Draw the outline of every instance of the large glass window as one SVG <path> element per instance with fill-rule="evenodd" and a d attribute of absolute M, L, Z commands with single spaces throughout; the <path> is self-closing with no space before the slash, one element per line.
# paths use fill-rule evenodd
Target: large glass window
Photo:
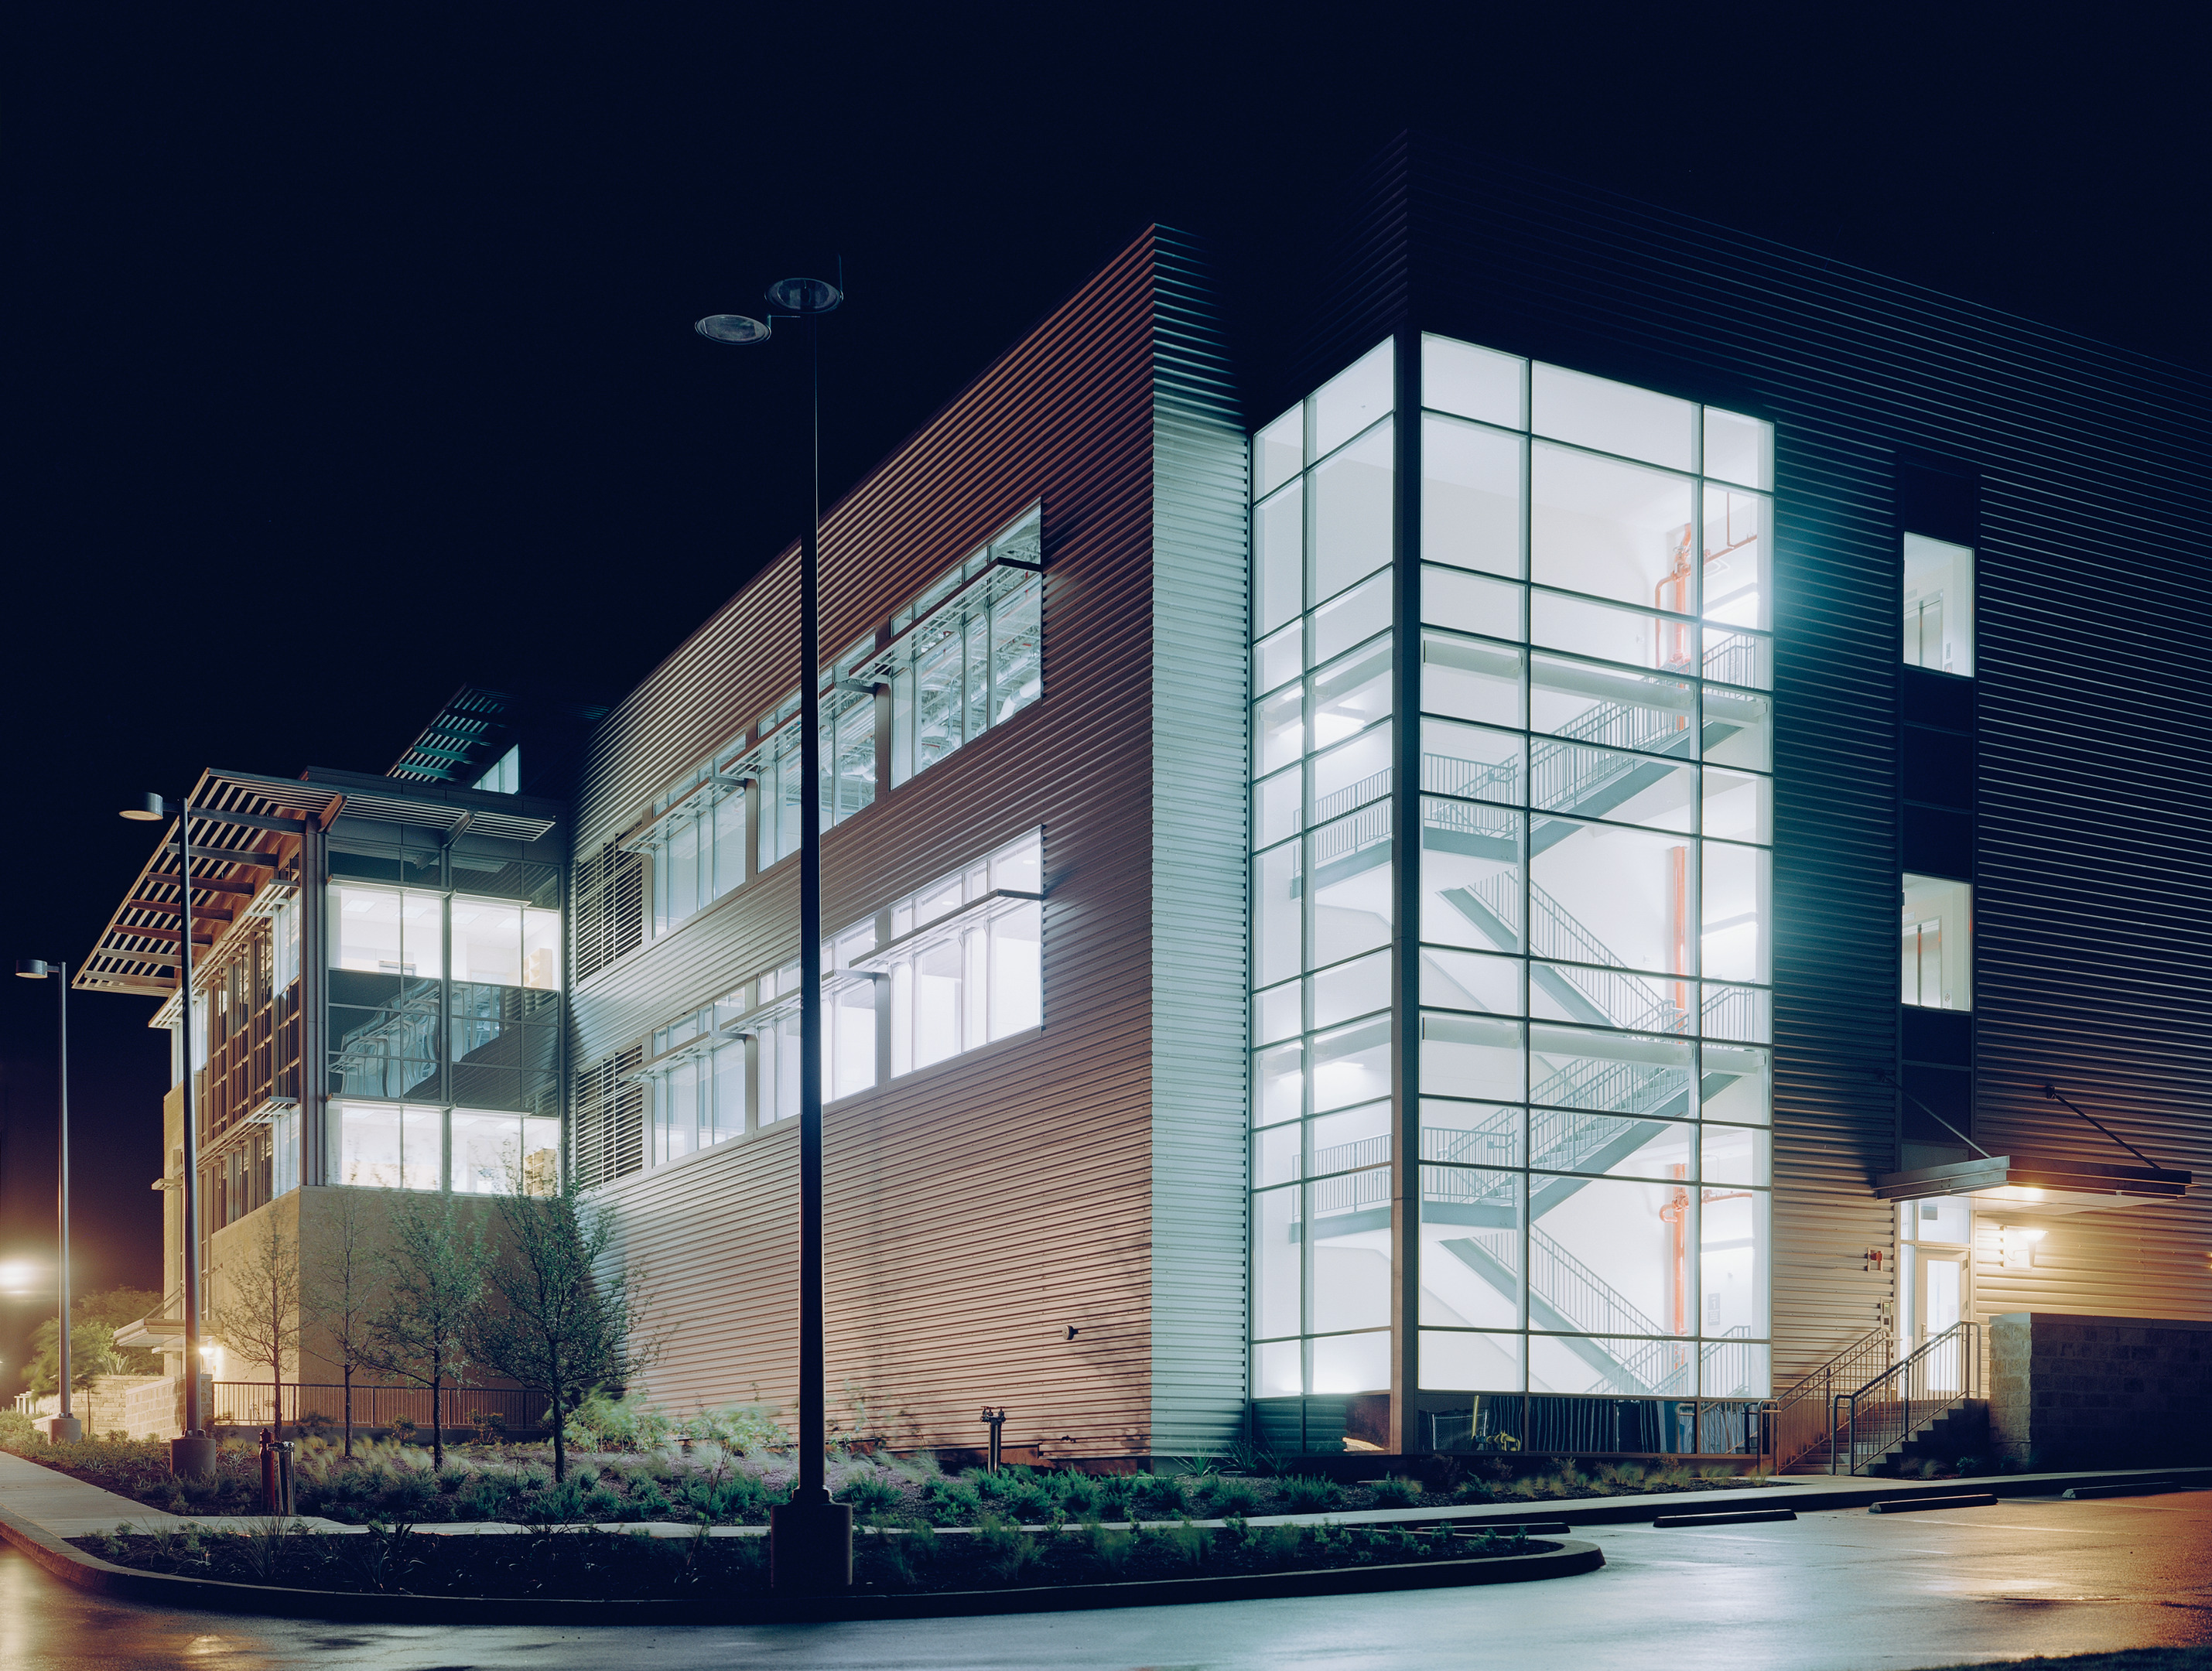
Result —
<path fill-rule="evenodd" d="M 1902 656 L 1905 665 L 1964 676 L 1974 673 L 1974 550 L 1971 548 L 1907 532 L 1903 540 L 1903 619 Z"/>
<path fill-rule="evenodd" d="M 1972 885 L 1966 882 L 1908 874 L 1904 877 L 1900 973 L 1902 1001 L 1908 1006 L 1966 1011 L 1972 1009 Z"/>
<path fill-rule="evenodd" d="M 1330 470 L 1369 471 L 1368 503 L 1388 505 L 1388 426 L 1408 421 L 1379 394 L 1389 344 L 1255 435 L 1253 856 L 1254 1384 L 1258 1396 L 1387 1390 L 1393 1253 L 1392 1133 L 1419 1128 L 1419 1373 L 1424 1391 L 1676 1400 L 1759 1398 L 1767 1393 L 1771 993 L 1772 429 L 1760 420 L 1431 336 L 1422 343 L 1419 716 L 1393 713 L 1389 668 L 1409 626 L 1389 617 L 1390 576 L 1354 553 L 1390 549 L 1382 514 L 1326 522 Z M 1393 843 L 1394 783 L 1419 726 L 1419 844 Z M 1401 932 L 1420 937 L 1419 1007 L 1394 1013 L 1388 948 Z M 1392 872 L 1418 865 L 1419 924 L 1394 921 Z M 1323 422 L 1357 388 L 1365 429 Z M 1352 600 L 1371 596 L 1356 638 L 1334 624 Z M 1421 1102 L 1409 1123 L 1401 1098 L 1407 1054 Z"/>

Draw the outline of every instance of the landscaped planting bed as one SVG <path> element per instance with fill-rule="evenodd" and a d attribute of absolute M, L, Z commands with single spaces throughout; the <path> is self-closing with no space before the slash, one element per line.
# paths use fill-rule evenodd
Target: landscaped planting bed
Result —
<path fill-rule="evenodd" d="M 644 1534 L 544 1528 L 531 1533 L 439 1538 L 381 1524 L 363 1533 L 319 1534 L 272 1522 L 256 1532 L 100 1534 L 70 1540 L 79 1548 L 122 1566 L 185 1577 L 349 1593 L 567 1599 L 714 1599 L 769 1593 L 768 1540 L 763 1536 L 657 1538 Z M 863 1530 L 855 1539 L 855 1589 L 887 1595 L 1046 1588 L 1472 1560 L 1550 1552 L 1559 1546 L 1518 1536 L 1325 1525 L 1254 1528 L 1237 1520 L 1215 1528 L 1180 1523 L 1116 1529 L 1097 1524 L 1028 1533 L 993 1516 L 973 1532 L 939 1536 L 933 1528 Z"/>

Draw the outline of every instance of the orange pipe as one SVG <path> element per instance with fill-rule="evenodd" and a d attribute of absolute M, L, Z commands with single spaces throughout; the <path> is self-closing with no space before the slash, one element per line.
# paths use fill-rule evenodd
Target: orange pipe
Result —
<path fill-rule="evenodd" d="M 1678 1186 L 1660 1211 L 1660 1217 L 1671 1226 L 1673 1278 L 1671 1303 L 1673 1332 L 1678 1336 L 1687 1334 L 1687 1255 L 1686 1227 L 1690 1194 L 1686 1188 Z M 1677 1178 L 1686 1177 L 1686 1167 L 1680 1163 L 1669 1167 L 1670 1175 Z"/>

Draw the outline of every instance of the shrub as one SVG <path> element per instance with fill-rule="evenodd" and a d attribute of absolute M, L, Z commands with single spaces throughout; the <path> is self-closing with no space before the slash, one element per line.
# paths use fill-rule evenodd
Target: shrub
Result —
<path fill-rule="evenodd" d="M 28 1413 L 10 1407 L 0 1410 L 0 1448 L 18 1449 L 28 1446 L 39 1437 L 33 1419 Z"/>
<path fill-rule="evenodd" d="M 893 1482 L 880 1473 L 873 1472 L 848 1479 L 838 1493 L 840 1499 L 852 1507 L 858 1519 L 869 1522 L 904 1507 L 904 1494 Z"/>
<path fill-rule="evenodd" d="M 1245 1516 L 1261 1510 L 1262 1493 L 1255 1481 L 1242 1478 L 1213 1476 L 1203 1490 L 1201 1500 L 1210 1513 L 1218 1517 Z"/>
<path fill-rule="evenodd" d="M 302 1413 L 299 1419 L 298 1425 L 303 1435 L 311 1439 L 321 1439 L 342 1425 L 331 1416 L 319 1410 L 311 1410 Z"/>
<path fill-rule="evenodd" d="M 969 1480 L 941 1479 L 931 1483 L 921 1505 L 925 1517 L 933 1525 L 948 1526 L 964 1523 L 979 1516 L 982 1507 L 981 1498 L 975 1486 Z"/>
<path fill-rule="evenodd" d="M 1182 1516 L 1187 1510 L 1182 1483 L 1180 1479 L 1151 1474 L 1134 1475 L 1129 1502 L 1133 1518 L 1160 1518 Z"/>
<path fill-rule="evenodd" d="M 1989 1472 L 1985 1460 L 1978 1455 L 1963 1455 L 1957 1461 L 1956 1470 L 1960 1476 L 1978 1475 Z"/>
<path fill-rule="evenodd" d="M 1052 1476 L 1051 1486 L 1057 1492 L 1060 1512 L 1063 1516 L 1079 1521 L 1098 1517 L 1106 1501 L 1098 1482 L 1091 1476 L 1075 1471 L 1065 1471 Z"/>
<path fill-rule="evenodd" d="M 475 1412 L 471 1419 L 476 1429 L 479 1443 L 495 1445 L 503 1442 L 507 1431 L 504 1417 L 496 1411 Z"/>
<path fill-rule="evenodd" d="M 392 1439 L 402 1443 L 413 1443 L 420 1431 L 416 1424 L 410 1419 L 401 1418 L 392 1423 L 390 1430 Z"/>
<path fill-rule="evenodd" d="M 1395 1476 L 1387 1476 L 1370 1484 L 1370 1490 L 1371 1498 L 1377 1507 L 1387 1508 L 1415 1506 L 1422 1493 L 1418 1482 Z"/>
<path fill-rule="evenodd" d="M 1339 1486 L 1325 1478 L 1309 1476 L 1291 1476 L 1279 1482 L 1278 1498 L 1284 1511 L 1293 1513 L 1321 1512 L 1337 1507 L 1342 1500 L 1343 1493 Z"/>
<path fill-rule="evenodd" d="M 1453 1494 L 1453 1502 L 1462 1504 L 1486 1504 L 1496 1500 L 1496 1494 L 1489 1484 L 1480 1479 L 1470 1479 L 1462 1484 Z"/>

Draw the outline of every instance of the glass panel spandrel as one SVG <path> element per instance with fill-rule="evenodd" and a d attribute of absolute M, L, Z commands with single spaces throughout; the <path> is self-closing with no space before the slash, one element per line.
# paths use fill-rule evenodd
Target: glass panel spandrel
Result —
<path fill-rule="evenodd" d="M 1517 1328 L 1523 1322 L 1525 1198 L 1527 1179 L 1521 1173 L 1425 1164 L 1419 1168 L 1421 1270 L 1419 1321 L 1422 1325 L 1493 1329 Z"/>
<path fill-rule="evenodd" d="M 1763 629 L 1772 627 L 1772 598 L 1769 569 L 1771 503 L 1764 495 L 1741 492 L 1708 483 L 1703 497 L 1703 615 L 1708 622 Z"/>
<path fill-rule="evenodd" d="M 1392 713 L 1392 641 L 1386 635 L 1315 673 L 1311 684 L 1312 749 L 1323 750 L 1340 742 Z"/>
<path fill-rule="evenodd" d="M 1678 1336 L 1694 1334 L 1697 1323 L 1695 1185 L 1686 1182 L 1531 1176 L 1529 1283 L 1533 1327 L 1541 1330 L 1638 1336 Z M 1630 1367 L 1662 1360 L 1640 1355 L 1623 1361 Z M 1656 1391 L 1656 1378 L 1646 1370 L 1638 1377 Z"/>
<path fill-rule="evenodd" d="M 1539 740 L 1532 752 L 1531 801 L 1534 808 L 1687 834 L 1693 832 L 1697 821 L 1699 786 L 1698 768 L 1649 755 L 1591 746 L 1560 739 Z"/>
<path fill-rule="evenodd" d="M 1312 618 L 1310 653 L 1316 663 L 1323 662 L 1389 629 L 1392 623 L 1391 574 L 1387 571 L 1373 576 L 1316 611 Z"/>
<path fill-rule="evenodd" d="M 1462 570 L 1425 564 L 1421 572 L 1421 605 L 1423 623 L 1466 633 L 1516 642 L 1527 639 L 1527 591 L 1522 585 Z"/>
<path fill-rule="evenodd" d="M 1768 850 L 1709 841 L 1703 844 L 1703 884 L 1700 890 L 1702 966 L 1705 974 L 1725 980 L 1764 983 L 1771 980 L 1771 858 Z"/>
<path fill-rule="evenodd" d="M 1964 1010 L 1972 1009 L 1972 884 L 1962 881 L 1907 874 L 1903 879 L 1900 1000 L 1904 1004 L 1922 1007 Z"/>
<path fill-rule="evenodd" d="M 1426 1162 L 1494 1168 L 1517 1168 L 1522 1165 L 1525 1110 L 1516 1106 L 1502 1106 L 1437 1097 L 1423 1097 L 1420 1105 L 1420 1158 Z"/>
<path fill-rule="evenodd" d="M 1319 1395 L 1387 1392 L 1390 1385 L 1390 1333 L 1386 1329 L 1375 1332 L 1338 1335 L 1316 1339 L 1309 1342 L 1311 1365 L 1310 1393 Z"/>
<path fill-rule="evenodd" d="M 1964 676 L 1974 674 L 1974 550 L 1971 548 L 1910 533 L 1904 536 L 1903 621 L 1902 657 L 1905 665 Z"/>
<path fill-rule="evenodd" d="M 1611 1032 L 1532 1023 L 1529 1030 L 1530 1102 L 1572 1109 L 1608 1114 L 1677 1119 L 1696 1118 L 1698 1104 L 1695 1079 L 1695 1048 L 1689 1041 L 1668 1036 Z"/>
<path fill-rule="evenodd" d="M 1318 1114 L 1389 1096 L 1392 1079 L 1389 1057 L 1391 1023 L 1387 1016 L 1316 1036 L 1311 1042 L 1312 1109 Z"/>
<path fill-rule="evenodd" d="M 1260 642 L 1254 649 L 1254 696 L 1269 693 L 1296 678 L 1304 669 L 1303 623 L 1295 621 Z"/>
<path fill-rule="evenodd" d="M 1693 562 L 1694 484 L 1691 478 L 1538 442 L 1531 453 L 1530 579 L 1541 585 L 1647 608 L 1691 615 L 1697 608 Z"/>
<path fill-rule="evenodd" d="M 1517 1020 L 1468 1015 L 1424 1013 L 1420 1018 L 1420 1072 L 1423 1088 L 1440 1097 L 1495 1102 L 1520 1100 L 1524 1088 L 1523 1025 Z"/>
<path fill-rule="evenodd" d="M 1699 1331 L 1709 1339 L 1729 1337 L 1762 1339 L 1771 1334 L 1771 1196 L 1764 1190 L 1716 1187 L 1709 1182 L 1702 1191 L 1698 1228 Z"/>
<path fill-rule="evenodd" d="M 1254 1123 L 1257 1126 L 1270 1126 L 1298 1118 L 1304 1111 L 1304 1049 L 1302 1043 L 1294 1042 L 1256 1053 L 1253 1072 Z"/>
<path fill-rule="evenodd" d="M 1312 996 L 1312 1026 L 1325 1028 L 1390 1007 L 1391 976 L 1388 952 L 1377 952 L 1320 971 L 1309 978 Z"/>
<path fill-rule="evenodd" d="M 1394 343 L 1387 338 L 1323 386 L 1313 395 L 1314 458 L 1320 460 L 1392 410 L 1395 383 Z"/>
<path fill-rule="evenodd" d="M 1772 844 L 1771 780 L 1764 775 L 1727 770 L 1708 765 L 1703 772 L 1702 832 L 1705 836 L 1758 845 Z"/>
<path fill-rule="evenodd" d="M 1621 383 L 1539 362 L 1532 367 L 1532 428 L 1540 435 L 1682 471 L 1696 468 L 1698 408 L 1694 404 Z"/>
<path fill-rule="evenodd" d="M 1699 629 L 1692 623 L 1656 613 L 1539 589 L 1531 597 L 1529 635 L 1532 643 L 1594 659 L 1667 672 L 1696 674 L 1699 670 Z"/>
<path fill-rule="evenodd" d="M 1619 826 L 1540 816 L 1531 823 L 1531 950 L 1540 957 L 1569 963 L 1644 971 L 1662 976 L 1696 974 L 1697 844 L 1684 837 Z M 1639 1018 L 1647 994 L 1639 987 L 1624 987 L 1571 1018 L 1594 1025 L 1632 1028 L 1655 1024 Z"/>
<path fill-rule="evenodd" d="M 1422 800 L 1421 939 L 1436 945 L 1506 952 L 1521 951 L 1524 902 L 1522 815 L 1501 807 L 1425 795 Z"/>
<path fill-rule="evenodd" d="M 1523 473 L 1527 443 L 1523 438 L 1431 416 L 1423 422 L 1421 548 L 1423 560 L 1519 580 L 1524 573 Z"/>
<path fill-rule="evenodd" d="M 1255 507 L 1253 526 L 1255 574 L 1254 618 L 1256 630 L 1266 635 L 1297 618 L 1302 607 L 1304 574 L 1304 498 L 1302 486 L 1293 484 Z"/>
<path fill-rule="evenodd" d="M 1422 343 L 1422 396 L 1424 404 L 1431 409 L 1510 428 L 1526 428 L 1526 362 L 1516 356 L 1440 336 L 1425 335 Z"/>
<path fill-rule="evenodd" d="M 1313 471 L 1314 535 L 1311 544 L 1312 564 L 1309 597 L 1316 605 L 1392 562 L 1394 526 L 1394 425 L 1386 422 Z"/>
<path fill-rule="evenodd" d="M 1522 725 L 1527 709 L 1524 696 L 1525 653 L 1518 648 L 1431 634 L 1423 635 L 1422 704 L 1425 711 L 1466 720 L 1516 728 Z"/>
<path fill-rule="evenodd" d="M 1596 746 L 1673 755 L 1689 760 L 1698 754 L 1698 689 L 1688 681 L 1536 653 L 1530 659 L 1530 728 Z"/>
<path fill-rule="evenodd" d="M 1695 1177 L 1699 1127 L 1691 1122 L 1577 1110 L 1537 1109 L 1530 1115 L 1531 1166 L 1544 1171 L 1669 1181 Z M 1574 1181 L 1539 1177 L 1532 1185 L 1540 1211 L 1574 1193 Z"/>
<path fill-rule="evenodd" d="M 1522 803 L 1525 781 L 1525 740 L 1521 733 L 1427 717 L 1422 723 L 1422 793 L 1516 805 Z"/>
<path fill-rule="evenodd" d="M 1765 421 L 1709 406 L 1704 409 L 1704 444 L 1701 468 L 1705 476 L 1753 489 L 1771 489 L 1773 485 L 1773 425 Z"/>
<path fill-rule="evenodd" d="M 1518 958 L 1488 955 L 1433 945 L 1421 947 L 1420 1002 L 1423 1007 L 1516 1017 L 1526 1013 L 1525 966 Z"/>
<path fill-rule="evenodd" d="M 1260 430 L 1255 437 L 1253 466 L 1255 499 L 1261 499 L 1293 478 L 1304 466 L 1304 405 L 1302 402 Z"/>
<path fill-rule="evenodd" d="M 1771 1052 L 1769 1048 L 1708 1042 L 1701 1049 L 1703 1114 L 1705 1120 L 1753 1125 L 1767 1125 L 1771 1119 Z"/>
<path fill-rule="evenodd" d="M 1765 772 L 1772 770 L 1773 704 L 1771 696 L 1710 685 L 1705 690 L 1702 735 L 1705 759 L 1708 763 Z"/>

